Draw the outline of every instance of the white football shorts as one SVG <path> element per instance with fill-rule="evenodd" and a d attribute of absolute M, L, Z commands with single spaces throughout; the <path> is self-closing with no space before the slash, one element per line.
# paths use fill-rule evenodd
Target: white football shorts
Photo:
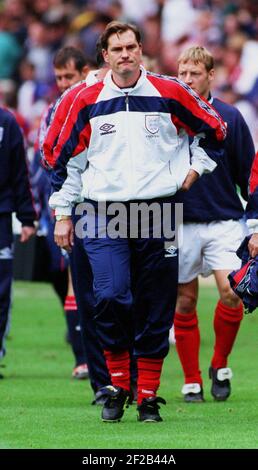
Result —
<path fill-rule="evenodd" d="M 207 223 L 185 223 L 183 227 L 183 238 L 179 250 L 179 283 L 188 283 L 200 275 L 205 277 L 210 275 L 215 270 L 235 270 L 241 268 L 241 261 L 236 254 L 236 251 L 243 240 L 248 233 L 248 229 L 244 221 L 226 220 L 228 221 L 218 221 Z"/>

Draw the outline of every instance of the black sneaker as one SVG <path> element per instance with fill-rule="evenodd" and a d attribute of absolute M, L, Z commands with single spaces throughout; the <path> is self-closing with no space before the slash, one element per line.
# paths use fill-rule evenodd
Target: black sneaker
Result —
<path fill-rule="evenodd" d="M 105 404 L 107 398 L 105 390 L 102 388 L 95 393 L 95 397 L 91 404 L 93 405 L 102 406 Z"/>
<path fill-rule="evenodd" d="M 216 401 L 225 401 L 230 396 L 231 390 L 230 380 L 233 376 L 232 370 L 229 368 L 223 368 L 215 369 L 211 367 L 209 369 L 209 378 L 212 380 L 211 393 Z"/>
<path fill-rule="evenodd" d="M 132 402 L 133 397 L 130 392 L 120 387 L 115 387 L 111 385 L 105 387 L 101 389 L 105 398 L 105 401 L 102 412 L 102 421 L 107 422 L 119 422 L 124 414 L 124 408 L 129 406 Z"/>
<path fill-rule="evenodd" d="M 189 384 L 185 384 L 182 389 L 182 393 L 184 396 L 184 401 L 187 403 L 203 403 L 204 401 L 203 390 L 200 384 L 198 383 L 193 383 Z"/>
<path fill-rule="evenodd" d="M 159 413 L 160 405 L 159 407 L 158 403 L 164 404 L 165 406 L 166 402 L 163 398 L 159 397 L 149 397 L 143 399 L 141 404 L 137 406 L 138 414 L 138 418 L 137 416 L 138 421 L 145 422 L 159 422 L 163 421 Z"/>

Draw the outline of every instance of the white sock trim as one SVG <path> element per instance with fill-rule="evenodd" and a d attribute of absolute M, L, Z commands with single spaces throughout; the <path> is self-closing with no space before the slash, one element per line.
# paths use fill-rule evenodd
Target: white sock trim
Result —
<path fill-rule="evenodd" d="M 223 381 L 227 379 L 229 380 L 232 379 L 233 375 L 231 368 L 226 367 L 228 368 L 222 368 L 218 369 L 217 374 L 217 378 L 219 381 Z"/>
<path fill-rule="evenodd" d="M 201 392 L 201 385 L 198 383 L 190 383 L 188 384 L 184 384 L 181 391 L 183 395 L 185 395 L 189 393 L 193 393 L 195 394 Z"/>

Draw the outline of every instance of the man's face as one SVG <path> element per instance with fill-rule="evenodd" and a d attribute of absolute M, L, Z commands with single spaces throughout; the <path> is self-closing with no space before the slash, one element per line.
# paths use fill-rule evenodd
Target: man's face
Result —
<path fill-rule="evenodd" d="M 73 59 L 71 59 L 71 60 L 67 62 L 65 66 L 61 68 L 54 68 L 54 72 L 56 80 L 57 85 L 60 92 L 62 93 L 70 87 L 75 84 L 82 80 L 86 77 L 87 70 L 88 70 L 86 66 L 80 71 L 76 69 L 75 64 Z"/>
<path fill-rule="evenodd" d="M 179 63 L 178 72 L 178 78 L 184 82 L 188 85 L 195 91 L 201 95 L 207 98 L 209 96 L 210 86 L 214 78 L 214 69 L 212 69 L 208 72 L 205 66 L 202 62 L 196 64 L 190 60 L 184 63 L 183 62 Z"/>
<path fill-rule="evenodd" d="M 139 68 L 142 58 L 142 46 L 137 41 L 134 32 L 130 30 L 118 34 L 114 33 L 109 37 L 108 42 L 108 46 L 107 50 L 103 50 L 103 55 L 105 62 L 109 64 L 113 72 L 121 77 L 127 78 L 134 74 Z"/>

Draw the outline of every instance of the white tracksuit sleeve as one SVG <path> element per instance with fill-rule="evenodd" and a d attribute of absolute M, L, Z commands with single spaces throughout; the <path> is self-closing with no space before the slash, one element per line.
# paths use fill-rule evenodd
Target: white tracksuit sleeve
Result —
<path fill-rule="evenodd" d="M 217 166 L 216 162 L 209 157 L 202 147 L 199 146 L 199 142 L 202 137 L 202 135 L 198 135 L 196 136 L 195 136 L 191 145 L 190 144 L 191 154 L 191 169 L 195 170 L 200 176 L 204 173 L 209 173 L 213 171 Z"/>
<path fill-rule="evenodd" d="M 72 158 L 68 161 L 67 166 L 67 177 L 64 182 L 60 190 L 53 193 L 49 200 L 49 204 L 51 208 L 55 210 L 55 215 L 71 215 L 72 211 L 72 207 L 77 203 L 81 201 L 82 182 L 81 178 L 81 174 L 85 171 L 87 164 L 87 150 L 84 150 L 83 152 Z"/>

